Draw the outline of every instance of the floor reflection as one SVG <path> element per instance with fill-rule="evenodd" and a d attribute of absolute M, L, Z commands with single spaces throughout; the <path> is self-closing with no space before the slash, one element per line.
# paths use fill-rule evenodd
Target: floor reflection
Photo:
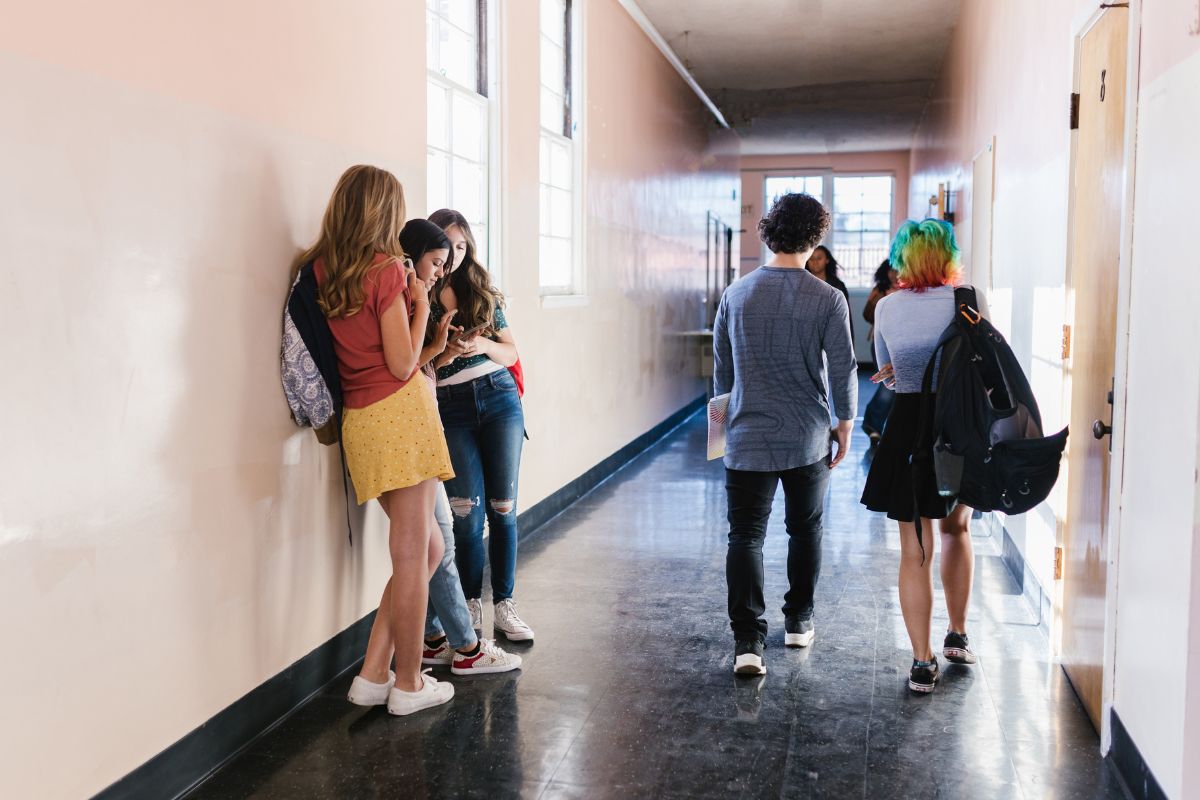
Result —
<path fill-rule="evenodd" d="M 538 638 L 534 646 L 511 645 L 526 659 L 522 672 L 460 680 L 452 703 L 407 719 L 350 706 L 342 699 L 350 678 L 333 684 L 196 792 L 196 798 L 608 798 L 645 797 L 1094 798 L 1122 796 L 1116 780 L 1099 758 L 1097 737 L 1057 666 L 1049 662 L 1047 643 L 991 541 L 980 535 L 971 635 L 981 658 L 976 668 L 948 666 L 932 697 L 914 697 L 906 690 L 907 644 L 895 589 L 896 524 L 862 510 L 857 501 L 866 464 L 866 438 L 857 434 L 848 468 L 835 471 L 829 498 L 824 567 L 818 594 L 816 644 L 800 651 L 783 648 L 781 615 L 786 547 L 780 495 L 765 553 L 770 608 L 765 677 L 749 680 L 732 677 L 732 642 L 724 613 L 724 496 L 720 464 L 705 463 L 703 422 L 696 419 L 523 543 L 517 597 Z M 946 624 L 941 607 L 934 626 Z"/>

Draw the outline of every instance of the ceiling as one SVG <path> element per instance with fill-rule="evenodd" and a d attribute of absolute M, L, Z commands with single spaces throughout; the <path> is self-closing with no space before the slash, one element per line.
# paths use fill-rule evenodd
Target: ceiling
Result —
<path fill-rule="evenodd" d="M 743 154 L 814 153 L 909 149 L 958 19 L 960 0 L 639 0 L 640 7 L 741 137 Z"/>

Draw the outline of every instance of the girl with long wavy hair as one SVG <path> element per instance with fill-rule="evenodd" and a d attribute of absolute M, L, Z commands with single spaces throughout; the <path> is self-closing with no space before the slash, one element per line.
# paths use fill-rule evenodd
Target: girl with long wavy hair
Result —
<path fill-rule="evenodd" d="M 920 430 L 932 427 L 934 403 L 922 406 L 922 380 L 938 341 L 956 313 L 954 291 L 961 281 L 960 254 L 951 225 L 939 220 L 905 221 L 893 241 L 889 261 L 898 272 L 898 288 L 878 300 L 874 308 L 874 341 L 879 372 L 871 379 L 897 392 L 866 480 L 861 502 L 872 511 L 884 512 L 899 523 L 901 552 L 898 583 L 901 610 L 914 652 L 907 685 L 914 693 L 932 693 L 939 678 L 939 666 L 931 646 L 933 595 L 932 561 L 934 528 L 940 529 L 940 571 L 949 619 L 942 655 L 955 664 L 973 664 L 977 660 L 967 638 L 967 615 L 973 582 L 974 559 L 969 526 L 972 509 L 938 493 L 932 467 L 927 460 L 912 458 Z M 976 289 L 978 311 L 986 317 L 988 312 L 984 295 Z"/>
<path fill-rule="evenodd" d="M 435 518 L 444 542 L 444 554 L 429 583 L 429 608 L 427 613 L 422 663 L 432 667 L 448 667 L 456 675 L 500 673 L 520 668 L 522 661 L 520 657 L 506 652 L 490 640 L 481 638 L 474 631 L 456 563 L 452 516 L 445 487 L 439 483 L 436 492 Z M 442 279 L 449 266 L 451 244 L 440 227 L 425 219 L 414 219 L 407 222 L 401 233 L 401 243 L 419 279 L 434 285 Z M 435 371 L 431 362 L 446 350 L 454 314 L 444 314 L 439 325 L 428 325 L 421 357 L 422 372 L 431 394 L 435 395 Z"/>
<path fill-rule="evenodd" d="M 390 172 L 363 164 L 349 168 L 339 179 L 328 205 L 317 242 L 300 259 L 313 262 L 319 301 L 333 337 L 344 399 L 342 438 L 347 466 L 360 505 L 378 498 L 388 518 L 392 576 L 385 585 L 360 674 L 353 680 L 348 700 L 359 705 L 386 705 L 392 714 L 404 715 L 450 701 L 455 688 L 421 672 L 428 583 L 444 552 L 442 538 L 433 516 L 437 482 L 454 476 L 433 396 L 417 373 L 429 316 L 429 284 L 405 266 L 400 236 L 406 207 L 402 186 Z"/>
<path fill-rule="evenodd" d="M 508 368 L 518 361 L 516 342 L 504 314 L 504 299 L 477 258 L 476 244 L 467 220 L 459 212 L 443 208 L 428 218 L 443 229 L 451 244 L 453 268 L 440 287 L 434 307 L 434 318 L 452 312 L 463 333 L 436 360 L 438 405 L 456 477 L 446 482 L 453 518 L 457 564 L 475 629 L 482 632 L 482 588 L 485 559 L 483 536 L 485 517 L 490 531 L 487 555 L 491 565 L 491 584 L 494 612 L 493 629 L 513 641 L 532 641 L 535 632 L 518 616 L 514 598 L 517 551 L 517 493 L 520 459 L 525 429 L 523 412 L 517 386 Z"/>

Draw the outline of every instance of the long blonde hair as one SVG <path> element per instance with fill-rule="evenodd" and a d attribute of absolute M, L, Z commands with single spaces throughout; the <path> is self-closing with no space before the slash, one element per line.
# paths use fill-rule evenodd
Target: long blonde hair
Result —
<path fill-rule="evenodd" d="M 349 318 L 360 311 L 365 302 L 363 281 L 374 265 L 377 254 L 390 256 L 388 263 L 400 263 L 404 257 L 400 236 L 406 213 L 403 189 L 397 178 L 388 171 L 368 165 L 355 165 L 346 170 L 338 181 L 323 217 L 321 232 L 315 244 L 299 257 L 297 265 L 320 258 L 323 262 L 324 279 L 318 291 L 318 303 L 328 318 Z"/>

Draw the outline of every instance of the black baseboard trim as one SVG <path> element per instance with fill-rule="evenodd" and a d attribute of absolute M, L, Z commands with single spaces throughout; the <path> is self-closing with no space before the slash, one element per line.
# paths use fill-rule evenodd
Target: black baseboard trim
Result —
<path fill-rule="evenodd" d="M 1114 709 L 1110 711 L 1111 735 L 1111 747 L 1106 758 L 1121 778 L 1130 794 L 1136 800 L 1166 800 L 1166 796 L 1142 756 Z"/>
<path fill-rule="evenodd" d="M 616 473 L 620 469 L 689 419 L 706 405 L 706 397 L 700 396 L 668 418 L 637 438 L 555 492 L 518 515 L 518 528 L 522 539 L 531 534 Z"/>
<path fill-rule="evenodd" d="M 375 615 L 373 611 L 278 674 L 263 683 L 131 773 L 97 794 L 93 800 L 120 800 L 181 798 L 293 713 L 311 697 L 361 661 Z M 517 517 L 522 539 L 529 535 L 609 478 L 643 452 L 677 428 L 705 406 L 705 397 L 700 397 Z"/>
<path fill-rule="evenodd" d="M 1001 523 L 998 515 L 994 514 L 994 528 L 999 529 L 1001 553 L 1002 560 L 1017 584 L 1037 621 L 1038 626 L 1048 637 L 1049 633 L 1049 622 L 1052 617 L 1052 599 L 1042 586 L 1030 568 L 1023 554 L 1015 543 L 1006 527 Z"/>
<path fill-rule="evenodd" d="M 94 800 L 125 800 L 135 798 L 178 798 L 185 794 L 239 754 L 257 739 L 282 721 L 330 682 L 361 660 L 375 615 L 373 611 L 241 698 L 134 771 L 96 795 Z"/>

